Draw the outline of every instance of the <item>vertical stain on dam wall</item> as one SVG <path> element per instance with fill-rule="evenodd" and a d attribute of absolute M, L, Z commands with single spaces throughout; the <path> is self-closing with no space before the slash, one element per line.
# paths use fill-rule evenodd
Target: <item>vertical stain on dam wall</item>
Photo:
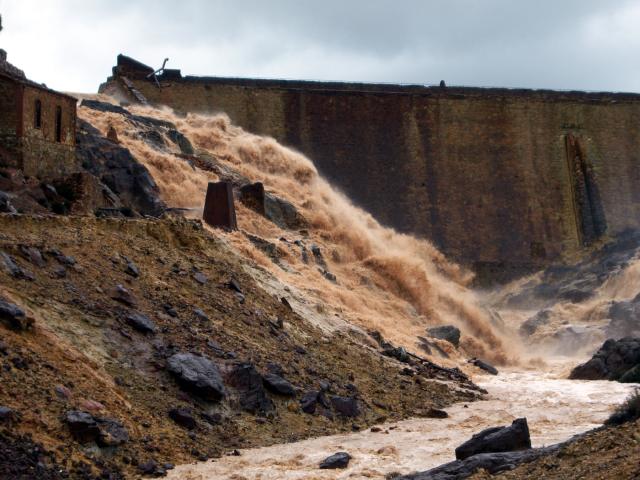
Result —
<path fill-rule="evenodd" d="M 167 105 L 179 112 L 226 112 L 235 123 L 252 132 L 271 136 L 311 157 L 320 172 L 384 224 L 430 239 L 447 255 L 476 270 L 480 282 L 501 281 L 573 256 L 600 236 L 640 226 L 640 95 L 529 90 L 413 86 L 245 79 L 182 76 L 179 70 L 167 70 L 155 81 L 146 77 L 153 69 L 121 55 L 111 77 L 101 87 L 102 92 L 122 95 L 133 101 L 141 95 L 150 103 Z"/>

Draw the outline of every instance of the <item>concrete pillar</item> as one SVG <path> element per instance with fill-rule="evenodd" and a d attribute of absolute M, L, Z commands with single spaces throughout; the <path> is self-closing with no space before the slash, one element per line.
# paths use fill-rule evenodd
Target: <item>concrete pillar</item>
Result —
<path fill-rule="evenodd" d="M 206 196 L 203 215 L 203 220 L 209 225 L 213 227 L 229 230 L 237 230 L 237 225 L 232 184 L 228 182 L 218 182 L 214 183 L 209 183 Z"/>

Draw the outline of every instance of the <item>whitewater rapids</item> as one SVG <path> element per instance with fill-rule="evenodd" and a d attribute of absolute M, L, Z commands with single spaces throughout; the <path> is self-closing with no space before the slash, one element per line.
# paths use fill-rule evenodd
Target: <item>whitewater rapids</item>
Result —
<path fill-rule="evenodd" d="M 387 474 L 394 472 L 405 474 L 417 471 L 424 471 L 455 459 L 454 448 L 484 428 L 509 424 L 517 417 L 527 417 L 533 448 L 565 441 L 574 435 L 599 426 L 633 389 L 634 385 L 603 381 L 578 381 L 565 379 L 568 370 L 560 364 L 546 372 L 535 370 L 505 370 L 497 376 L 482 375 L 473 380 L 489 392 L 486 400 L 465 404 L 456 404 L 446 409 L 449 415 L 448 419 L 411 419 L 391 424 L 380 425 L 381 432 L 373 432 L 369 429 L 361 432 L 316 438 L 294 443 L 241 451 L 241 456 L 229 456 L 199 464 L 179 466 L 169 474 L 169 479 L 194 480 L 270 480 L 384 479 Z M 323 459 L 338 451 L 347 451 L 353 458 L 346 470 L 319 470 L 318 465 Z"/>

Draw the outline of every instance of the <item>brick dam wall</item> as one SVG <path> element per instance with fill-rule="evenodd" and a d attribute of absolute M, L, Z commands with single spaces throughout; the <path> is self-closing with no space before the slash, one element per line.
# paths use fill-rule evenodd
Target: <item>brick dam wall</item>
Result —
<path fill-rule="evenodd" d="M 481 283 L 500 281 L 579 254 L 581 249 L 605 233 L 614 234 L 640 225 L 640 95 L 626 94 L 328 83 L 182 76 L 178 70 L 167 70 L 159 79 L 160 86 L 146 78 L 149 68 L 121 55 L 113 75 L 100 91 L 142 94 L 150 103 L 167 105 L 182 112 L 224 112 L 246 130 L 271 136 L 311 157 L 321 172 L 356 202 L 385 224 L 430 239 L 450 257 L 476 270 Z"/>

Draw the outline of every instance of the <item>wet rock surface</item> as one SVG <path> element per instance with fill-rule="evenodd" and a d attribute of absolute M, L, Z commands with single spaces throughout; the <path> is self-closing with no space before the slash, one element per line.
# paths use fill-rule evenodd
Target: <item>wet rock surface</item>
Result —
<path fill-rule="evenodd" d="M 346 452 L 337 452 L 322 461 L 319 466 L 320 469 L 342 469 L 347 468 L 351 459 L 351 455 Z"/>
<path fill-rule="evenodd" d="M 512 426 L 495 427 L 483 430 L 455 449 L 456 459 L 461 460 L 480 453 L 493 453 L 506 452 L 531 449 L 531 441 L 526 418 L 520 418 L 513 421 Z"/>
<path fill-rule="evenodd" d="M 443 326 L 433 327 L 427 329 L 427 334 L 431 337 L 447 341 L 457 347 L 459 346 L 460 338 L 461 334 L 460 330 L 456 327 L 451 325 L 445 325 Z"/>
<path fill-rule="evenodd" d="M 633 369 L 640 365 L 640 338 L 634 338 L 628 337 L 618 340 L 610 339 L 605 342 L 590 360 L 574 368 L 570 374 L 569 378 L 573 379 L 588 380 L 619 380 L 629 372 L 625 380 L 634 377 Z"/>
<path fill-rule="evenodd" d="M 167 368 L 169 372 L 173 374 L 182 387 L 208 400 L 217 401 L 223 398 L 225 394 L 225 390 L 222 378 L 216 365 L 208 358 L 190 353 L 180 353 L 172 356 L 167 360 Z"/>

